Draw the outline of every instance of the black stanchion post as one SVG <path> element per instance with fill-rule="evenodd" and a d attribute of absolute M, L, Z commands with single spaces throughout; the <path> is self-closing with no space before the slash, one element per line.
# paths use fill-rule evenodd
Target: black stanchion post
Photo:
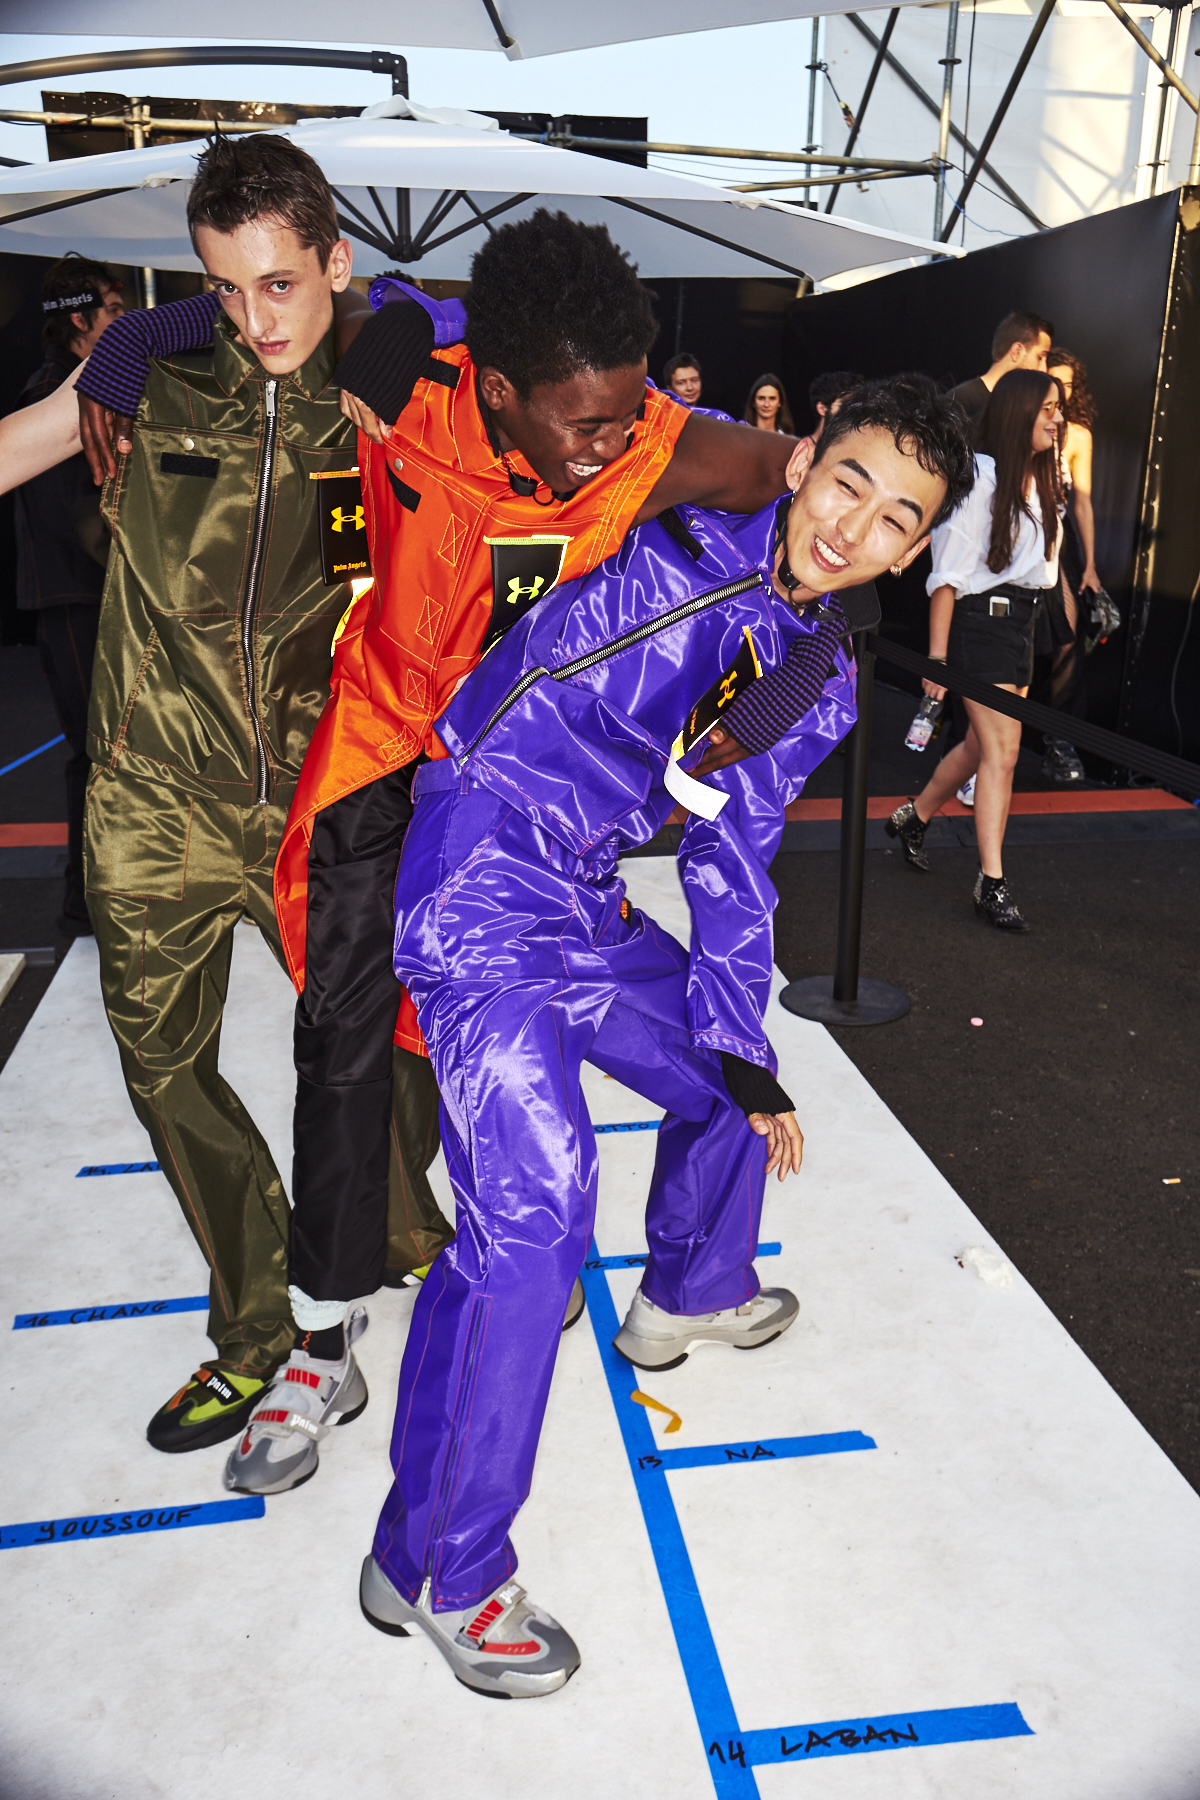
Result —
<path fill-rule="evenodd" d="M 867 647 L 867 631 L 855 632 L 853 641 L 857 670 L 857 721 L 847 740 L 841 813 L 839 887 L 834 975 L 803 978 L 789 984 L 780 994 L 781 1005 L 795 1014 L 821 1023 L 848 1025 L 878 1024 L 898 1019 L 910 1009 L 909 997 L 900 989 L 885 982 L 860 978 L 861 925 L 875 656 Z"/>

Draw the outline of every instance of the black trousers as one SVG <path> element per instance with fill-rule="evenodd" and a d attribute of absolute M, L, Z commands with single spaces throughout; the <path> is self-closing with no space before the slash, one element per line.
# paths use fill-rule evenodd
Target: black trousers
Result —
<path fill-rule="evenodd" d="M 82 866 L 82 837 L 87 785 L 90 768 L 86 739 L 92 669 L 100 611 L 99 604 L 69 603 L 37 610 L 37 648 L 60 726 L 72 753 L 65 770 L 68 832 L 68 850 L 63 913 L 69 920 L 86 925 L 88 921 Z"/>
<path fill-rule="evenodd" d="M 393 1045 L 401 987 L 393 972 L 394 892 L 402 842 L 412 811 L 413 763 L 337 801 L 316 817 L 309 853 L 305 987 L 297 1003 L 294 1038 L 297 1090 L 294 1124 L 293 1205 L 289 1280 L 314 1300 L 353 1300 L 429 1261 L 454 1236 L 428 1186 L 427 1171 L 439 1148 L 436 1082 L 428 1060 Z"/>

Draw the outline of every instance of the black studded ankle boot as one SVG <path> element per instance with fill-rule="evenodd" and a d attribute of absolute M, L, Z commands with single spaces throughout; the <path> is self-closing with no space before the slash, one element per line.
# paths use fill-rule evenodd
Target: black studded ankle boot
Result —
<path fill-rule="evenodd" d="M 893 812 L 885 824 L 885 830 L 890 837 L 899 839 L 903 853 L 908 863 L 915 868 L 924 872 L 930 872 L 930 864 L 923 846 L 928 823 L 922 821 L 916 811 L 913 801 L 909 800 Z"/>
<path fill-rule="evenodd" d="M 997 929 L 1017 933 L 1027 933 L 1031 928 L 1019 910 L 1011 895 L 1004 877 L 995 878 L 985 875 L 981 868 L 974 890 L 974 903 L 976 914 Z"/>

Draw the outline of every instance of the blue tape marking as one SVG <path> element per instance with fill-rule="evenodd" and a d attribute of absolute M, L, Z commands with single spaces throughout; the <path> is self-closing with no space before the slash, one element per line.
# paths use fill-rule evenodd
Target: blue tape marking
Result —
<path fill-rule="evenodd" d="M 648 1464 L 668 1472 L 679 1469 L 746 1464 L 765 1461 L 843 1453 L 877 1448 L 874 1440 L 857 1430 L 808 1436 L 675 1448 L 659 1447 L 650 1458 L 639 1458 L 639 1474 Z"/>
<path fill-rule="evenodd" d="M 46 1312 L 17 1315 L 13 1323 L 13 1330 L 42 1328 L 47 1326 L 66 1325 L 205 1310 L 210 1306 L 207 1295 L 171 1299 L 81 1307 Z"/>
<path fill-rule="evenodd" d="M 659 1129 L 662 1122 L 660 1118 L 654 1120 L 593 1125 L 593 1132 L 597 1135 L 644 1131 L 655 1131 Z"/>
<path fill-rule="evenodd" d="M 958 1708 L 802 1725 L 775 1731 L 748 1731 L 740 1737 L 749 1762 L 756 1765 L 790 1761 L 803 1762 L 821 1758 L 890 1749 L 985 1740 L 1034 1734 L 1015 1703 Z"/>
<path fill-rule="evenodd" d="M 64 735 L 60 734 L 35 749 L 19 757 L 5 766 L 0 768 L 0 777 L 32 760 L 45 751 L 65 741 Z"/>
<path fill-rule="evenodd" d="M 619 1270 L 644 1267 L 648 1261 L 648 1253 L 636 1253 L 623 1256 L 591 1257 L 584 1263 L 584 1268 L 589 1271 L 612 1270 Z M 775 1242 L 757 1245 L 756 1257 L 775 1256 L 781 1254 L 781 1243 Z"/>
<path fill-rule="evenodd" d="M 117 1163 L 105 1165 L 86 1165 L 77 1172 L 77 1178 L 160 1171 L 161 1165 L 156 1161 L 145 1161 L 143 1162 Z"/>
<path fill-rule="evenodd" d="M 703 1732 L 733 1741 L 741 1734 L 665 1475 L 656 1470 L 636 1483 L 638 1496 L 695 1714 Z M 655 1454 L 655 1442 L 645 1411 L 628 1398 L 639 1376 L 611 1345 L 620 1325 L 603 1270 L 592 1267 L 592 1260 L 601 1262 L 594 1241 L 581 1275 L 595 1337 L 630 1464 L 636 1471 L 640 1459 Z M 718 1764 L 711 1770 L 719 1800 L 749 1800 L 759 1794 L 752 1772 L 735 1764 Z"/>
<path fill-rule="evenodd" d="M 637 1259 L 600 1257 L 594 1241 L 581 1273 L 589 1316 L 625 1446 L 664 1597 L 718 1800 L 757 1800 L 759 1790 L 752 1771 L 755 1765 L 912 1746 L 1034 1735 L 1015 1703 L 833 1722 L 776 1730 L 741 1732 L 666 1478 L 670 1469 L 755 1460 L 754 1449 L 801 1455 L 874 1448 L 874 1441 L 857 1432 L 670 1450 L 657 1447 L 645 1411 L 629 1398 L 637 1373 L 611 1345 L 619 1324 L 605 1275 L 609 1267 L 625 1267 Z M 758 1254 L 778 1253 L 780 1245 L 758 1246 Z"/>
<path fill-rule="evenodd" d="M 261 1495 L 205 1503 L 38 1521 L 0 1526 L 0 1549 L 122 1536 L 136 1536 L 153 1532 L 261 1518 L 265 1515 L 265 1503 Z"/>

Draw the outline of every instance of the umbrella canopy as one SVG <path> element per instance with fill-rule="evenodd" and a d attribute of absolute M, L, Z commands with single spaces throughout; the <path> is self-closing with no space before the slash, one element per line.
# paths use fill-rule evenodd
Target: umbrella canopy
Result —
<path fill-rule="evenodd" d="M 329 43 L 332 28 L 339 42 L 384 46 L 503 50 L 512 59 L 705 30 L 853 10 L 855 0 L 688 0 L 604 0 L 603 6 L 576 0 L 436 0 L 353 0 L 332 19 L 326 0 L 291 0 L 284 18 L 272 0 L 207 0 L 202 30 L 214 38 L 269 43 L 285 32 L 287 41 Z M 5 33 L 64 34 L 89 38 L 106 35 L 158 38 L 166 24 L 161 0 L 107 0 L 101 9 L 91 0 L 5 0 L 3 13 Z"/>
<path fill-rule="evenodd" d="M 343 228 L 354 245 L 356 273 L 373 274 L 398 265 L 433 278 L 463 279 L 492 221 L 521 219 L 543 204 L 560 209 L 585 223 L 603 223 L 647 277 L 809 275 L 818 280 L 841 271 L 917 255 L 946 254 L 946 247 L 763 198 L 742 196 L 674 173 L 631 166 L 522 140 L 495 129 L 479 129 L 426 108 L 421 119 L 378 116 L 303 123 L 282 132 L 314 156 L 335 189 Z M 28 166 L 0 174 L 0 250 L 55 258 L 73 249 L 86 256 L 163 269 L 200 269 L 185 228 L 186 194 L 201 146 L 194 141 Z"/>

